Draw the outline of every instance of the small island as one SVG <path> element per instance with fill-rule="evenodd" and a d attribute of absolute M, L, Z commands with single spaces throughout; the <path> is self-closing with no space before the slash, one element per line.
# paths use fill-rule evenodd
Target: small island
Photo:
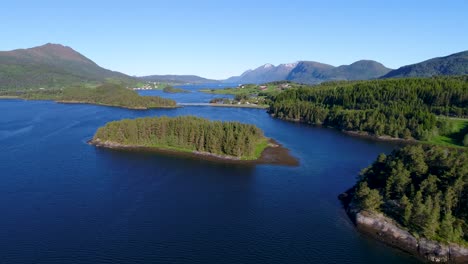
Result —
<path fill-rule="evenodd" d="M 171 117 L 151 117 L 113 121 L 98 129 L 93 138 L 89 143 L 101 147 L 121 149 L 143 149 L 163 153 L 173 153 L 181 155 L 225 162 L 248 164 L 265 164 L 298 165 L 298 161 L 290 155 L 288 150 L 282 147 L 273 140 L 265 137 L 262 130 L 253 125 L 234 122 L 211 121 L 207 119 L 191 116 Z"/>
<path fill-rule="evenodd" d="M 62 89 L 29 91 L 19 94 L 18 93 L 19 98 L 30 100 L 53 100 L 60 103 L 90 104 L 119 107 L 130 109 L 143 110 L 157 108 L 174 108 L 178 106 L 174 100 L 164 98 L 156 96 L 141 96 L 137 93 L 118 84 L 106 83 L 94 88 L 84 87 L 74 87 Z"/>
<path fill-rule="evenodd" d="M 450 263 L 468 263 L 468 153 L 466 149 L 431 146 L 413 145 L 394 151 L 389 155 L 381 154 L 373 164 L 361 172 L 357 184 L 340 197 L 359 230 L 390 245 L 408 252 L 429 262 Z"/>
<path fill-rule="evenodd" d="M 168 93 L 190 93 L 190 91 L 189 90 L 185 90 L 180 88 L 176 88 L 170 85 L 168 85 L 163 88 L 163 92 Z"/>

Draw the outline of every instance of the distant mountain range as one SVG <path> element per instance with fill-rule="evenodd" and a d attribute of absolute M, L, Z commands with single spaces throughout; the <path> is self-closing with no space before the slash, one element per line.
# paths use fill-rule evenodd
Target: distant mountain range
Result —
<path fill-rule="evenodd" d="M 229 83 L 264 83 L 268 82 L 286 80 L 291 71 L 297 66 L 297 63 L 292 63 L 290 64 L 281 64 L 277 66 L 270 64 L 266 64 L 257 68 L 253 70 L 249 70 L 243 73 L 242 75 L 238 76 L 230 77 L 222 82 Z"/>
<path fill-rule="evenodd" d="M 188 84 L 186 83 L 194 84 L 213 83 L 217 83 L 221 82 L 217 80 L 208 79 L 194 75 L 152 75 L 148 76 L 144 76 L 140 77 L 137 78 L 143 81 L 171 83 L 178 84 Z"/>
<path fill-rule="evenodd" d="M 395 70 L 390 69 L 378 62 L 370 60 L 361 60 L 348 65 L 343 65 L 337 67 L 319 62 L 307 61 L 301 61 L 297 63 L 275 65 L 266 64 L 255 69 L 246 71 L 242 75 L 229 78 L 223 81 L 227 83 L 261 83 L 285 80 L 300 83 L 311 84 L 315 84 L 327 81 L 350 80 L 364 80 L 382 78 L 421 77 L 427 77 L 439 75 L 463 75 L 468 74 L 468 51 L 465 51 L 444 57 L 436 58 L 421 62 L 416 64 L 405 66 Z"/>
<path fill-rule="evenodd" d="M 136 79 L 122 73 L 108 70 L 101 67 L 81 54 L 71 48 L 62 45 L 49 43 L 42 46 L 26 49 L 22 49 L 0 52 L 0 89 L 14 89 L 37 88 L 44 87 L 51 88 L 55 88 L 77 84 L 90 83 L 101 83 L 107 80 L 111 79 L 122 82 L 136 82 Z"/>
<path fill-rule="evenodd" d="M 468 51 L 453 54 L 445 57 L 435 58 L 415 64 L 401 67 L 395 70 L 391 70 L 378 62 L 370 60 L 361 60 L 348 65 L 336 66 L 310 61 L 303 61 L 275 66 L 271 64 L 266 64 L 253 70 L 249 70 L 240 75 L 223 80 L 212 80 L 193 75 L 155 75 L 139 77 L 132 77 L 122 73 L 104 69 L 91 60 L 71 48 L 62 45 L 50 43 L 39 47 L 0 52 L 0 90 L 36 88 L 44 87 L 49 88 L 59 88 L 77 84 L 98 84 L 110 80 L 132 85 L 142 81 L 161 82 L 168 82 L 178 84 L 190 83 L 194 84 L 223 82 L 228 83 L 262 83 L 285 80 L 299 83 L 314 84 L 326 81 L 345 80 L 362 80 L 382 78 L 417 77 L 427 77 L 437 75 L 463 75 L 468 74 Z"/>
<path fill-rule="evenodd" d="M 368 60 L 362 60 L 349 65 L 344 65 L 336 67 L 331 65 L 310 61 L 301 61 L 297 63 L 281 64 L 278 66 L 267 64 L 253 70 L 248 70 L 241 75 L 236 77 L 232 77 L 224 81 L 229 83 L 261 83 L 284 80 L 301 83 L 314 84 L 326 81 L 339 80 L 351 80 L 374 79 L 379 77 L 391 71 L 380 63 Z"/>

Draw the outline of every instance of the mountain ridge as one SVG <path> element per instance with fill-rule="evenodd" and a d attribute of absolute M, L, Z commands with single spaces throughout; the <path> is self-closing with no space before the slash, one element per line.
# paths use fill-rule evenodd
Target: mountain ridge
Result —
<path fill-rule="evenodd" d="M 122 73 L 102 68 L 93 61 L 70 47 L 59 44 L 48 43 L 44 45 L 26 49 L 17 49 L 9 51 L 0 51 L 0 89 L 25 89 L 45 87 L 50 88 L 61 88 L 66 86 L 89 83 L 101 83 L 111 79 L 123 82 L 136 82 L 136 79 Z"/>
<path fill-rule="evenodd" d="M 386 74 L 381 78 L 390 78 L 413 77 L 429 77 L 437 75 L 461 75 L 468 74 L 468 50 L 460 52 L 455 53 L 445 56 L 441 57 L 437 57 L 430 59 L 417 63 L 403 66 Z"/>
<path fill-rule="evenodd" d="M 316 84 L 327 81 L 356 80 L 364 80 L 382 78 L 421 77 L 428 77 L 436 75 L 461 75 L 468 74 L 468 50 L 404 66 L 394 70 L 385 67 L 382 63 L 371 60 L 360 60 L 347 65 L 336 66 L 314 61 L 300 61 L 275 65 L 268 63 L 255 68 L 244 71 L 241 75 L 228 78 L 224 80 L 215 80 L 193 75 L 153 75 L 137 77 L 132 77 L 120 72 L 112 71 L 101 67 L 93 61 L 70 47 L 59 44 L 48 43 L 37 47 L 7 51 L 0 51 L 0 90 L 11 89 L 25 89 L 46 87 L 51 89 L 80 84 L 97 84 L 111 80 L 132 85 L 139 81 L 150 82 L 168 82 L 176 84 L 228 83 L 264 83 L 278 81 L 288 81 L 307 84 Z"/>
<path fill-rule="evenodd" d="M 310 84 L 314 84 L 326 81 L 339 80 L 351 80 L 372 79 L 377 78 L 389 72 L 391 69 L 387 68 L 382 64 L 378 62 L 370 60 L 360 60 L 348 65 L 341 65 L 336 67 L 328 64 L 312 61 L 300 61 L 293 63 L 286 63 L 276 66 L 268 63 L 254 69 L 247 70 L 239 76 L 230 77 L 222 82 L 227 83 L 264 83 L 276 81 L 289 81 Z"/>

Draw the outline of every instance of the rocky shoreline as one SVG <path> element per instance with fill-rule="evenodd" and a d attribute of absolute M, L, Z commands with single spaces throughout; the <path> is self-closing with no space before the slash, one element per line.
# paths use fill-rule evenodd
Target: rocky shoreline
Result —
<path fill-rule="evenodd" d="M 261 157 L 255 160 L 243 160 L 236 157 L 224 155 L 220 155 L 207 152 L 189 151 L 184 151 L 162 148 L 131 145 L 127 145 L 114 142 L 104 141 L 104 142 L 98 139 L 92 139 L 87 143 L 98 147 L 121 150 L 140 151 L 152 152 L 172 155 L 218 162 L 237 164 L 253 165 L 262 164 L 271 164 L 289 166 L 298 166 L 299 164 L 298 160 L 294 157 L 290 155 L 289 150 L 284 147 L 272 139 L 270 139 L 267 148 L 262 152 Z"/>
<path fill-rule="evenodd" d="M 363 233 L 388 245 L 406 252 L 413 255 L 426 262 L 431 263 L 456 263 L 454 264 L 468 263 L 468 248 L 457 244 L 444 244 L 440 242 L 416 237 L 402 227 L 392 219 L 380 213 L 374 213 L 358 209 L 351 203 L 346 204 L 351 200 L 346 192 L 339 197 L 345 205 L 346 211 L 358 230 Z"/>

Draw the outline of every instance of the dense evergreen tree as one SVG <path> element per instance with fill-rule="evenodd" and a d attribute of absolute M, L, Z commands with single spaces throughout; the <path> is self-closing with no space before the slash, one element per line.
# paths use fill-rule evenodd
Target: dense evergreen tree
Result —
<path fill-rule="evenodd" d="M 390 156 L 380 155 L 376 161 L 369 167 L 363 170 L 359 178 L 353 200 L 363 209 L 374 211 L 379 210 L 396 220 L 411 231 L 430 239 L 452 242 L 468 242 L 468 150 L 432 146 L 427 148 L 419 145 L 405 147 L 395 151 Z"/>
<path fill-rule="evenodd" d="M 379 136 L 385 135 L 398 138 L 412 138 L 426 140 L 437 134 L 442 134 L 450 129 L 447 124 L 446 120 L 436 118 L 437 115 L 468 117 L 468 76 L 453 77 L 394 79 L 351 82 L 333 82 L 311 87 L 288 90 L 273 97 L 269 111 L 273 116 L 283 119 L 334 127 L 344 130 L 366 132 Z"/>
<path fill-rule="evenodd" d="M 140 118 L 132 120 L 127 119 L 111 122 L 98 129 L 93 139 L 103 142 L 110 142 L 133 146 L 141 146 L 166 148 L 184 151 L 191 151 L 206 152 L 214 154 L 231 156 L 243 159 L 257 159 L 266 146 L 267 141 L 260 129 L 253 125 L 231 122 L 210 121 L 206 119 L 192 116 L 183 116 L 174 118 L 164 117 L 152 117 Z"/>

